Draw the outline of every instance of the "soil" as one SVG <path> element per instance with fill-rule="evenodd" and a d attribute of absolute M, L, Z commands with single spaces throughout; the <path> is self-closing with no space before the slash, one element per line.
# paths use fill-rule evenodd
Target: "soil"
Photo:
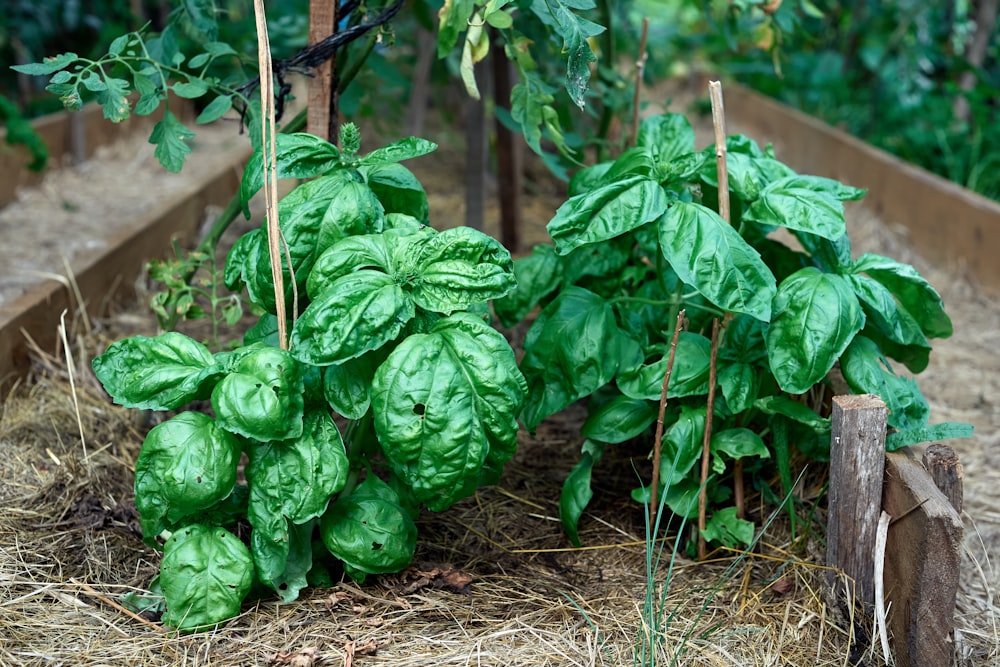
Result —
<path fill-rule="evenodd" d="M 174 664 L 419 665 L 423 664 L 610 665 L 630 663 L 641 629 L 647 565 L 642 512 L 626 498 L 638 471 L 645 475 L 645 453 L 624 447 L 611 452 L 594 473 L 596 497 L 580 525 L 585 550 L 569 549 L 558 523 L 559 488 L 579 453 L 579 406 L 543 422 L 535 436 L 521 433 L 520 449 L 499 486 L 483 490 L 443 514 L 421 517 L 418 568 L 359 587 L 347 582 L 314 591 L 288 606 L 267 598 L 247 607 L 241 617 L 216 632 L 190 637 L 171 637 L 149 619 L 127 617 L 111 606 L 121 593 L 145 589 L 157 568 L 157 555 L 139 542 L 131 488 L 131 468 L 148 421 L 109 403 L 88 371 L 88 357 L 115 338 L 156 329 L 144 307 L 120 309 L 75 340 L 73 373 L 63 360 L 38 349 L 33 378 L 6 397 L 0 422 L 0 500 L 8 509 L 0 519 L 0 664 Z M 906 243 L 905 228 L 873 217 L 862 205 L 849 209 L 849 229 L 856 253 L 879 252 L 913 264 L 940 290 L 956 327 L 954 337 L 936 342 L 930 365 L 919 381 L 932 406 L 932 421 L 966 421 L 977 427 L 973 438 L 951 443 L 965 464 L 966 540 L 956 642 L 961 665 L 981 665 L 1000 658 L 995 631 L 998 614 L 994 597 L 1000 581 L 987 556 L 1000 552 L 999 462 L 1000 396 L 1000 310 L 989 293 L 955 276 L 951 267 L 928 267 Z M 821 596 L 823 544 L 815 538 L 795 552 L 779 516 L 752 557 L 736 561 L 726 552 L 697 567 L 682 556 L 673 569 L 658 568 L 664 607 L 672 616 L 663 625 L 666 645 L 684 665 L 843 665 L 846 641 L 827 617 Z M 0 257 L 4 285 L 22 289 L 28 273 L 63 273 L 62 256 L 81 257 L 106 228 L 136 206 L 169 195 L 174 179 L 155 165 L 140 141 L 108 150 L 93 163 L 51 174 L 37 192 L 24 192 L 16 205 L 0 212 L 0 228 L 19 239 L 11 257 Z M 464 222 L 464 167 L 461 150 L 445 148 L 408 164 L 429 191 L 432 223 L 443 228 Z M 564 188 L 530 160 L 524 214 L 524 247 L 548 240 L 543 227 L 565 196 Z M 498 233 L 498 210 L 488 207 L 484 231 Z M 198 179 L 195 157 L 179 178 Z M 234 140 L 226 127 L 218 141 Z M 700 144 L 709 142 L 702 122 Z"/>

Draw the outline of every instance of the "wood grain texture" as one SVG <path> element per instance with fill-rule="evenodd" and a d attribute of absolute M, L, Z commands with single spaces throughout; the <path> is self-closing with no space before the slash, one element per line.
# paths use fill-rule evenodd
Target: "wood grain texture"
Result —
<path fill-rule="evenodd" d="M 952 663 L 953 649 L 952 637 L 956 596 L 958 588 L 963 527 L 960 518 L 949 500 L 935 484 L 930 475 L 908 450 L 887 453 L 882 507 L 894 518 L 888 532 L 885 566 L 885 588 L 891 604 L 888 622 L 893 642 L 897 667 L 946 667 Z"/>
<path fill-rule="evenodd" d="M 855 607 L 854 617 L 870 618 L 874 599 L 874 563 L 872 557 L 881 505 L 887 409 L 884 402 L 875 395 L 851 395 L 833 397 L 827 549 L 827 564 L 845 573 L 854 583 L 853 600 L 841 596 L 841 590 L 830 596 L 835 606 L 843 611 L 852 603 Z M 836 580 L 836 574 L 830 573 L 831 590 Z"/>
<path fill-rule="evenodd" d="M 924 467 L 930 475 L 934 483 L 943 493 L 960 517 L 962 512 L 964 496 L 963 487 L 964 471 L 957 455 L 951 448 L 945 445 L 935 443 L 928 446 L 923 455 L 922 460 Z"/>

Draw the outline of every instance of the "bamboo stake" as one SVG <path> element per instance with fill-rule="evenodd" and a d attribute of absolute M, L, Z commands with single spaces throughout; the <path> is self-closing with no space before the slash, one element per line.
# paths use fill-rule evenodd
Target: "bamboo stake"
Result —
<path fill-rule="evenodd" d="M 644 16 L 639 49 L 639 54 L 636 63 L 636 74 L 633 104 L 632 132 L 631 143 L 634 147 L 637 143 L 639 125 L 641 90 L 645 65 L 648 57 L 647 50 L 648 29 L 649 21 L 648 17 Z"/>
<path fill-rule="evenodd" d="M 650 527 L 655 529 L 658 504 L 657 498 L 660 474 L 661 442 L 663 435 L 665 410 L 670 379 L 675 358 L 677 342 L 686 319 L 686 312 L 683 308 L 678 313 L 661 390 L 661 394 L 654 438 L 653 467 L 650 502 Z"/>

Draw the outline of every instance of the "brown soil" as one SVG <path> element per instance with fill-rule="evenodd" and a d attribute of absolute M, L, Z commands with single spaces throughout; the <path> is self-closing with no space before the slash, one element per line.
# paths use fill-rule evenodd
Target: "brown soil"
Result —
<path fill-rule="evenodd" d="M 111 605 L 124 592 L 147 588 L 159 558 L 138 541 L 130 472 L 145 428 L 144 418 L 110 404 L 87 368 L 93 353 L 120 336 L 154 332 L 155 323 L 141 306 L 119 311 L 74 340 L 72 375 L 62 357 L 38 350 L 33 378 L 6 396 L 0 421 L 0 501 L 6 508 L 0 515 L 0 665 L 150 665 L 427 665 L 615 665 L 632 663 L 636 641 L 644 631 L 642 607 L 647 582 L 643 514 L 627 497 L 639 471 L 645 475 L 645 451 L 622 448 L 613 450 L 594 472 L 596 496 L 580 525 L 585 549 L 571 549 L 559 530 L 558 499 L 562 479 L 576 461 L 580 444 L 578 407 L 544 422 L 534 437 L 522 432 L 520 449 L 499 486 L 483 490 L 443 514 L 422 516 L 416 569 L 360 587 L 346 581 L 308 594 L 292 605 L 269 598 L 245 606 L 244 614 L 218 631 L 175 638 L 153 621 L 128 617 Z M 722 552 L 698 565 L 681 556 L 672 570 L 657 568 L 655 594 L 671 617 L 661 625 L 665 649 L 658 664 L 709 665 L 845 665 L 846 641 L 823 605 L 822 543 L 815 537 L 794 552 L 780 515 L 752 556 L 740 561 Z M 857 208 L 851 210 L 850 229 L 857 253 L 874 250 L 915 264 L 941 291 L 955 324 L 955 337 L 939 342 L 920 384 L 933 406 L 933 421 L 968 421 L 977 427 L 975 438 L 953 444 L 965 463 L 967 548 L 959 604 L 957 651 L 963 665 L 998 664 L 996 590 L 1000 580 L 986 557 L 1000 548 L 997 459 L 990 446 L 1000 441 L 1000 363 L 996 354 L 1000 311 L 984 292 L 950 275 L 949 267 L 928 267 L 906 246 L 904 233 Z M 409 164 L 431 193 L 431 221 L 442 228 L 464 221 L 464 168 L 460 151 L 444 150 Z M 565 194 L 534 165 L 524 214 L 526 244 L 545 241 L 544 226 Z M 38 195 L 26 194 L 34 221 L 55 219 L 61 205 L 98 189 L 94 178 L 74 177 L 79 191 L 51 184 Z M 65 222 L 42 230 L 19 248 L 40 246 L 65 234 Z M 165 172 L 143 166 L 153 174 L 135 195 L 143 200 Z M 490 208 L 484 230 L 497 233 L 497 211 Z M 761 511 L 753 518 L 762 524 L 770 515 Z M 117 155 L 132 156 L 136 148 L 123 148 Z M 62 272 L 60 262 L 41 270 Z"/>

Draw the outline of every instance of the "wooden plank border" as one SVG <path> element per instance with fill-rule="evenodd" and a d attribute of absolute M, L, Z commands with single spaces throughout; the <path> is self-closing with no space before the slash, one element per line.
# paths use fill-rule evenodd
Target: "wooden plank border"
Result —
<path fill-rule="evenodd" d="M 727 115 L 732 124 L 750 128 L 754 138 L 773 143 L 778 157 L 798 171 L 837 179 L 869 191 L 864 203 L 884 220 L 904 225 L 908 231 L 908 241 L 921 256 L 936 265 L 962 272 L 987 291 L 1000 292 L 1000 221 L 1000 204 L 908 163 L 828 125 L 747 88 L 727 82 L 725 91 Z"/>

